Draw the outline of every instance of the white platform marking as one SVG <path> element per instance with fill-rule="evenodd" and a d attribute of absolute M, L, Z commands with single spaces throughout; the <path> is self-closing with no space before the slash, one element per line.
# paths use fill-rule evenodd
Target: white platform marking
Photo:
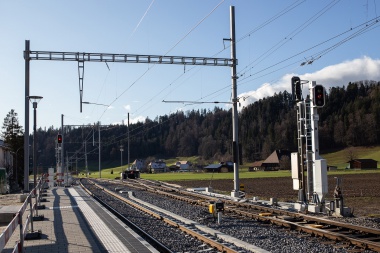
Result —
<path fill-rule="evenodd" d="M 131 252 L 125 246 L 115 235 L 108 227 L 91 208 L 78 193 L 75 189 L 69 187 L 69 191 L 76 201 L 80 209 L 86 218 L 89 224 L 93 227 L 94 231 L 108 252 L 124 252 L 129 253 Z"/>

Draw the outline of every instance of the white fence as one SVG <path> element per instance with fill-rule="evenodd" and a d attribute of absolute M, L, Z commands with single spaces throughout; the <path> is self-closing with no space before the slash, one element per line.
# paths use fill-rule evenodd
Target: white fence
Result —
<path fill-rule="evenodd" d="M 21 207 L 7 227 L 0 235 L 0 252 L 2 251 L 8 242 L 15 230 L 19 227 L 20 234 L 19 235 L 19 239 L 14 247 L 12 252 L 24 252 L 24 241 L 28 234 L 34 232 L 33 223 L 33 217 L 38 216 L 38 206 L 40 202 L 42 194 L 43 186 L 45 183 L 45 176 L 42 176 L 37 185 L 28 195 L 26 199 Z M 29 204 L 29 212 L 25 212 Z"/>

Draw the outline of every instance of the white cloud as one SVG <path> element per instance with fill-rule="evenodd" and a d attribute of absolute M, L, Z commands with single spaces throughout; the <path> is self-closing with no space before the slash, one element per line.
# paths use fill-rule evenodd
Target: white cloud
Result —
<path fill-rule="evenodd" d="M 124 108 L 126 111 L 130 112 L 131 110 L 131 106 L 129 105 L 125 105 Z"/>
<path fill-rule="evenodd" d="M 131 118 L 129 119 L 129 123 L 131 124 L 135 124 L 139 122 L 145 122 L 146 117 L 142 116 L 136 116 L 138 117 Z M 117 121 L 119 122 L 113 122 L 112 125 L 123 125 L 121 124 L 127 125 L 128 123 L 128 118 L 127 118 L 122 121 L 123 122 Z"/>
<path fill-rule="evenodd" d="M 130 118 L 130 124 L 135 124 L 139 122 L 145 122 L 146 117 L 142 116 L 138 116 L 136 117 Z M 127 123 L 127 119 L 123 122 Z"/>
<path fill-rule="evenodd" d="M 333 87 L 347 85 L 349 82 L 365 80 L 380 80 L 380 59 L 375 60 L 365 56 L 361 58 L 326 67 L 314 73 L 308 73 L 302 76 L 302 79 L 310 80 L 314 80 L 326 87 Z"/>
<path fill-rule="evenodd" d="M 258 100 L 286 90 L 291 93 L 291 88 L 290 81 L 293 76 L 299 76 L 303 80 L 314 81 L 325 86 L 326 90 L 328 91 L 330 87 L 345 86 L 350 82 L 365 80 L 371 80 L 380 81 L 380 60 L 364 56 L 364 57 L 344 62 L 326 67 L 313 73 L 306 73 L 302 75 L 294 74 L 288 74 L 284 76 L 278 81 L 275 83 L 264 83 L 256 90 L 243 93 L 237 96 L 244 99 L 240 99 L 241 106 L 239 109 Z M 307 94 L 308 85 L 304 85 L 303 94 Z"/>

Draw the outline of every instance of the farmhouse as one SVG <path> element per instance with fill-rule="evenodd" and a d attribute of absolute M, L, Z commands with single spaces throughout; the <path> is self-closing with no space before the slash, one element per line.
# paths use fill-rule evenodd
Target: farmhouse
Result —
<path fill-rule="evenodd" d="M 291 152 L 288 150 L 275 150 L 266 160 L 262 162 L 261 167 L 262 169 L 266 171 L 281 170 L 290 170 L 290 156 Z"/>
<path fill-rule="evenodd" d="M 166 163 L 164 161 L 160 160 L 155 160 L 157 161 L 154 161 L 150 163 L 149 162 L 148 168 L 149 172 L 154 173 L 166 172 Z"/>
<path fill-rule="evenodd" d="M 191 165 L 192 165 L 190 161 L 179 161 L 174 164 L 178 167 L 179 171 L 187 171 L 189 170 Z"/>
<path fill-rule="evenodd" d="M 144 160 L 142 159 L 137 159 L 132 163 L 131 168 L 131 170 L 135 170 L 143 172 L 145 172 L 144 164 Z"/>

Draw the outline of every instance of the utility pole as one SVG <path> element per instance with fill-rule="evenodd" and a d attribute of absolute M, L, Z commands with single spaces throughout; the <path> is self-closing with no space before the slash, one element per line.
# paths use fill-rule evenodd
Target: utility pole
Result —
<path fill-rule="evenodd" d="M 64 155 L 64 116 L 65 115 L 61 114 L 61 133 L 62 137 L 61 150 L 61 168 L 60 173 L 63 173 L 64 171 L 68 172 L 63 168 L 65 168 Z M 62 178 L 63 180 L 63 177 Z"/>
<path fill-rule="evenodd" d="M 123 147 L 125 146 L 121 145 L 120 145 L 121 159 L 121 168 L 123 163 L 123 158 L 122 154 L 124 150 Z"/>
<path fill-rule="evenodd" d="M 68 181 L 68 166 L 69 164 L 68 155 L 66 151 L 66 168 L 65 172 L 66 170 L 66 175 L 65 186 L 68 187 L 69 186 Z"/>
<path fill-rule="evenodd" d="M 88 170 L 87 155 L 87 149 L 86 140 L 84 141 L 85 151 L 85 163 L 86 177 L 88 177 Z"/>
<path fill-rule="evenodd" d="M 233 152 L 234 172 L 234 188 L 230 195 L 233 197 L 239 197 L 239 192 L 240 188 L 239 183 L 239 153 L 238 130 L 238 112 L 237 108 L 238 104 L 237 91 L 237 87 L 236 64 L 236 54 L 235 31 L 235 11 L 234 6 L 230 6 L 230 32 L 231 56 L 232 64 L 231 68 L 232 90 L 232 103 L 233 107 L 232 112 L 233 134 L 233 139 L 232 148 Z"/>
<path fill-rule="evenodd" d="M 100 125 L 100 120 L 98 123 L 98 133 L 99 149 L 99 166 L 98 164 L 99 168 L 99 178 L 101 178 L 101 135 L 100 130 L 101 132 Z"/>
<path fill-rule="evenodd" d="M 24 58 L 25 60 L 25 98 L 24 96 L 25 103 L 25 122 L 24 143 L 24 193 L 29 192 L 29 161 L 30 163 L 29 156 L 29 106 L 30 74 L 30 41 L 26 39 L 25 44 Z"/>
<path fill-rule="evenodd" d="M 128 148 L 127 146 L 128 152 L 128 158 L 127 156 L 128 162 L 128 168 L 130 168 L 130 143 L 129 132 L 129 128 L 130 124 L 129 123 L 129 112 L 128 114 L 128 121 L 127 130 L 128 144 Z"/>

